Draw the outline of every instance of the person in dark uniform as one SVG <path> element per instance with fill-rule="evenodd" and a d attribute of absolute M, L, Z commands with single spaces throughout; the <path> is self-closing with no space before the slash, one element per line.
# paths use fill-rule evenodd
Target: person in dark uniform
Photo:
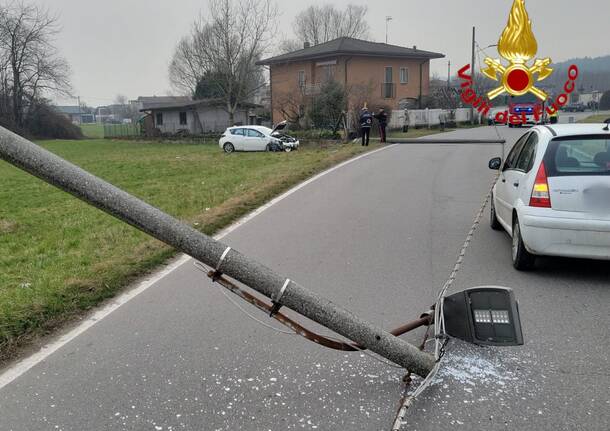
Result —
<path fill-rule="evenodd" d="M 362 138 L 362 146 L 369 146 L 370 133 L 372 125 L 373 120 L 373 116 L 368 110 L 366 105 L 362 110 L 360 117 L 360 123 Z"/>
<path fill-rule="evenodd" d="M 380 108 L 378 114 L 375 115 L 375 117 L 378 121 L 379 125 L 380 138 L 382 143 L 386 143 L 386 132 L 388 120 L 388 116 L 384 109 L 385 108 Z"/>

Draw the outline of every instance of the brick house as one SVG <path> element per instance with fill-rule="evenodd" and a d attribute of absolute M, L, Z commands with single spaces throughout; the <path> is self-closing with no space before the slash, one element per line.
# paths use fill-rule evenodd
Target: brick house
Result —
<path fill-rule="evenodd" d="M 257 64 L 269 66 L 270 71 L 272 116 L 274 123 L 287 119 L 301 118 L 309 100 L 319 94 L 322 87 L 328 80 L 333 80 L 343 85 L 348 95 L 347 111 L 358 112 L 365 103 L 372 109 L 383 107 L 391 109 L 398 109 L 399 105 L 408 104 L 417 106 L 422 97 L 428 95 L 430 78 L 430 60 L 444 58 L 443 54 L 416 49 L 343 37 L 314 46 L 305 45 L 304 49 L 262 60 Z"/>

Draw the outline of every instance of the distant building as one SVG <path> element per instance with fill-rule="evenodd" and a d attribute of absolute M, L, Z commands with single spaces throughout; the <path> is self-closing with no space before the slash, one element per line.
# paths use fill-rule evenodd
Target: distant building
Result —
<path fill-rule="evenodd" d="M 108 106 L 99 106 L 96 110 L 96 122 L 99 123 L 103 124 L 114 121 L 115 120 L 115 116 L 113 114 L 111 110 Z"/>
<path fill-rule="evenodd" d="M 95 123 L 95 115 L 83 112 L 82 108 L 78 106 L 55 106 L 55 110 L 68 119 L 74 124 L 78 125 L 82 124 Z"/>
<path fill-rule="evenodd" d="M 589 92 L 585 92 L 579 93 L 576 102 L 584 105 L 587 107 L 596 109 L 599 105 L 603 92 L 599 91 L 593 91 Z"/>
<path fill-rule="evenodd" d="M 219 99 L 209 99 L 193 100 L 187 97 L 141 97 L 137 100 L 143 105 L 140 111 L 149 115 L 143 121 L 147 135 L 164 134 L 172 135 L 179 134 L 185 134 L 196 135 L 213 132 L 222 132 L 228 127 L 235 125 L 257 124 L 257 109 L 262 108 L 261 104 L 245 103 L 240 106 L 235 114 L 233 125 L 229 121 L 229 115 L 226 111 L 224 101 Z"/>
<path fill-rule="evenodd" d="M 287 104 L 294 104 L 300 110 L 313 97 L 320 93 L 322 86 L 327 82 L 333 80 L 343 85 L 348 91 L 348 111 L 358 111 L 365 102 L 371 110 L 380 107 L 396 109 L 407 101 L 420 101 L 429 94 L 429 72 L 431 59 L 444 58 L 443 54 L 418 49 L 343 37 L 331 41 L 260 61 L 259 65 L 268 65 L 270 69 L 272 117 L 274 123 L 283 120 Z"/>
<path fill-rule="evenodd" d="M 270 111 L 271 107 L 271 85 L 265 85 L 260 88 L 256 92 L 253 99 L 253 103 L 261 105 L 266 111 Z"/>
<path fill-rule="evenodd" d="M 185 96 L 140 96 L 136 100 L 129 102 L 137 107 L 138 111 L 144 111 L 156 108 L 162 106 L 166 106 L 171 104 L 175 104 L 186 103 L 192 102 L 192 98 Z"/>

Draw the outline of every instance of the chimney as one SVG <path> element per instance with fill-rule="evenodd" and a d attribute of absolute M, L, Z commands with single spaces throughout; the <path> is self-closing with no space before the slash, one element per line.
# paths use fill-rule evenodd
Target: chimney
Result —
<path fill-rule="evenodd" d="M 310 48 L 311 46 L 310 42 L 306 41 L 304 43 L 304 49 Z"/>

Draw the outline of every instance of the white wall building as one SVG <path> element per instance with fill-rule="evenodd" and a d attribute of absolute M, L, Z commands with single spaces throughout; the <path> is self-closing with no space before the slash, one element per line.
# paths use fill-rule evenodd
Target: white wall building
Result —
<path fill-rule="evenodd" d="M 141 110 L 149 115 L 145 122 L 147 134 L 166 134 L 170 135 L 181 134 L 199 135 L 205 133 L 222 132 L 229 126 L 256 124 L 257 117 L 255 111 L 260 105 L 246 103 L 239 107 L 235 113 L 233 124 L 230 124 L 228 112 L 223 107 L 225 102 L 215 99 L 191 100 L 187 98 L 174 98 L 174 100 L 151 100 L 154 98 L 148 98 Z"/>

